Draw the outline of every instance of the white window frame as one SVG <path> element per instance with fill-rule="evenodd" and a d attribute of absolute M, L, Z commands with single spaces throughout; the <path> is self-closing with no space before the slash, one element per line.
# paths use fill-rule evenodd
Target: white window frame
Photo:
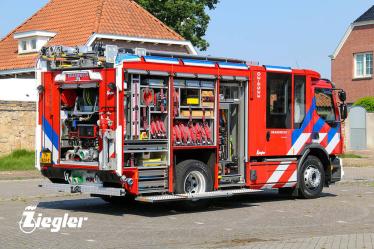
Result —
<path fill-rule="evenodd" d="M 45 31 L 41 31 L 35 30 L 37 31 L 32 31 L 18 32 L 14 34 L 14 39 L 18 40 L 18 54 L 36 53 L 40 50 L 42 46 L 46 44 L 50 39 L 54 37 L 57 33 Z M 26 44 L 26 49 L 23 49 L 22 43 L 25 42 Z M 36 47 L 33 47 L 33 42 L 35 42 Z"/>
<path fill-rule="evenodd" d="M 20 47 L 23 52 L 26 51 L 28 51 L 28 42 L 25 40 L 21 40 L 20 43 Z"/>
<path fill-rule="evenodd" d="M 33 39 L 31 39 L 30 42 L 30 50 L 37 50 L 37 47 L 38 43 L 37 45 L 38 40 L 35 38 Z M 35 46 L 36 47 L 33 46 L 34 44 Z"/>
<path fill-rule="evenodd" d="M 366 57 L 369 55 L 371 55 L 372 57 L 373 58 L 373 54 L 372 52 L 365 52 L 363 53 L 355 53 L 354 56 L 354 77 L 355 79 L 366 78 L 371 78 L 372 76 L 372 74 L 368 74 L 366 73 L 367 69 L 366 60 L 367 62 Z M 363 55 L 363 74 L 361 75 L 357 75 L 357 57 L 361 55 L 362 57 Z M 373 60 L 372 58 L 372 64 L 373 64 Z M 372 66 L 373 69 L 373 65 Z"/>
<path fill-rule="evenodd" d="M 39 52 L 38 49 L 38 40 L 37 38 L 34 38 L 30 39 L 20 39 L 19 42 L 19 52 L 20 54 L 31 53 Z M 32 45 L 33 39 L 35 42 L 36 47 L 34 49 Z M 25 50 L 23 46 L 24 42 L 26 44 L 26 48 Z"/>

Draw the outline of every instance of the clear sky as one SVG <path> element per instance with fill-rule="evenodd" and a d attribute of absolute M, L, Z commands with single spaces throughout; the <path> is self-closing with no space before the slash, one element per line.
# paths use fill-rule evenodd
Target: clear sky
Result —
<path fill-rule="evenodd" d="M 318 71 L 325 77 L 330 77 L 330 60 L 328 56 L 332 53 L 338 44 L 349 24 L 374 4 L 373 0 L 265 0 L 261 1 L 247 0 L 222 0 L 215 11 L 210 11 L 211 21 L 206 37 L 210 43 L 210 48 L 204 54 L 237 58 L 248 60 L 258 61 L 262 64 L 279 65 L 313 69 Z M 13 0 L 11 1 L 2 1 L 0 9 L 0 37 L 4 36 L 45 4 L 48 0 Z"/>
<path fill-rule="evenodd" d="M 332 54 L 350 24 L 374 4 L 374 0 L 264 0 L 260 1 L 248 0 L 222 0 L 215 11 L 210 12 L 212 19 L 207 34 L 207 38 L 211 45 L 206 54 L 213 55 L 219 55 L 257 61 L 266 65 L 280 65 L 312 69 L 319 72 L 325 77 L 330 77 L 330 60 L 328 56 Z"/>
<path fill-rule="evenodd" d="M 39 9 L 46 4 L 49 0 L 9 0 L 11 1 L 2 0 L 0 4 L 0 37 L 2 38 L 19 25 L 32 15 Z"/>

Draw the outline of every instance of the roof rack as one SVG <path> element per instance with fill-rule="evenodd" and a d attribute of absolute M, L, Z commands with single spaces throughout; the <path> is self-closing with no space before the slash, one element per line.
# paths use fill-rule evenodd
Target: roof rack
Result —
<path fill-rule="evenodd" d="M 52 70 L 59 70 L 63 69 L 68 70 L 87 68 L 100 68 L 108 66 L 113 66 L 115 59 L 119 55 L 132 55 L 139 58 L 142 56 L 146 58 L 149 57 L 165 59 L 168 58 L 175 61 L 179 60 L 188 61 L 191 63 L 201 63 L 210 64 L 215 63 L 224 65 L 228 67 L 232 67 L 232 64 L 236 64 L 236 66 L 245 67 L 252 65 L 259 65 L 259 63 L 254 61 L 248 61 L 237 59 L 218 57 L 195 55 L 190 55 L 182 53 L 170 52 L 164 52 L 141 49 L 141 48 L 132 49 L 122 48 L 112 45 L 105 45 L 102 43 L 96 43 L 93 47 L 83 46 L 72 47 L 60 46 L 43 47 L 40 53 L 40 58 L 48 62 L 48 68 Z"/>
<path fill-rule="evenodd" d="M 186 59 L 197 60 L 214 62 L 219 63 L 219 62 L 228 63 L 242 64 L 249 65 L 259 65 L 259 61 L 249 61 L 240 59 L 221 57 L 217 57 L 201 55 L 190 55 L 185 53 L 171 52 L 167 52 L 151 50 L 141 49 L 137 48 L 133 49 L 122 48 L 118 48 L 118 53 L 124 53 L 131 54 L 139 56 L 149 56 L 162 57 L 176 59 Z"/>
<path fill-rule="evenodd" d="M 147 55 L 152 56 L 159 56 L 175 58 L 182 59 L 189 59 L 202 60 L 218 62 L 238 63 L 242 64 L 246 64 L 248 62 L 244 60 L 230 58 L 218 57 L 207 56 L 199 55 L 191 55 L 180 53 L 161 52 L 155 51 L 149 51 L 148 50 Z"/>
<path fill-rule="evenodd" d="M 105 51 L 102 46 L 97 45 L 93 47 L 83 46 L 70 47 L 57 45 L 59 46 L 42 47 L 39 58 L 46 61 L 49 69 L 53 70 L 66 69 L 99 68 L 104 67 L 106 61 L 104 55 Z"/>

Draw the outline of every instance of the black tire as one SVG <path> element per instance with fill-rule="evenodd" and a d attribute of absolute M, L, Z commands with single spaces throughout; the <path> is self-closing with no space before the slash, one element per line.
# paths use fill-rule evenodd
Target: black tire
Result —
<path fill-rule="evenodd" d="M 186 193 L 184 184 L 185 184 L 186 177 L 192 172 L 195 171 L 201 172 L 200 173 L 204 176 L 206 183 L 205 193 L 213 190 L 213 186 L 212 175 L 210 171 L 208 169 L 207 165 L 206 165 L 200 161 L 194 160 L 187 160 L 180 163 L 176 166 L 175 173 L 175 192 L 178 194 L 182 194 Z"/>
<path fill-rule="evenodd" d="M 204 178 L 205 182 L 205 191 L 203 188 L 202 192 L 208 192 L 213 191 L 213 183 L 212 174 L 208 168 L 207 165 L 197 160 L 186 160 L 176 165 L 175 172 L 175 176 L 174 187 L 175 193 L 179 194 L 183 194 L 187 193 L 185 184 L 187 176 L 192 172 L 196 171 L 201 173 Z M 209 204 L 209 200 L 204 200 L 192 201 L 188 201 L 184 202 L 179 205 L 182 209 L 196 209 L 200 208 L 205 207 Z"/>
<path fill-rule="evenodd" d="M 299 196 L 303 198 L 308 199 L 318 198 L 322 192 L 324 184 L 325 179 L 325 175 L 324 168 L 321 161 L 315 156 L 310 155 L 305 160 L 300 168 L 299 179 Z M 308 177 L 305 176 L 307 170 L 312 173 L 307 174 Z M 311 178 L 313 180 L 307 180 Z M 319 178 L 319 183 L 317 182 Z"/>

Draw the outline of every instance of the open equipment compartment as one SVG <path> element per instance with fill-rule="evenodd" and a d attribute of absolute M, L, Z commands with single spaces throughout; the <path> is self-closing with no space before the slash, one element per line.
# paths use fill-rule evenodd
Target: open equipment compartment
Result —
<path fill-rule="evenodd" d="M 68 84 L 60 84 L 60 125 L 61 129 L 60 146 L 60 164 L 80 164 L 97 166 L 99 162 L 99 130 L 98 126 L 99 114 L 99 84 L 92 82 L 90 83 Z"/>
<path fill-rule="evenodd" d="M 157 192 L 166 192 L 168 188 L 168 167 L 169 163 L 168 140 L 169 132 L 168 128 L 169 100 L 169 77 L 138 74 L 129 74 L 129 83 L 125 95 L 125 124 L 126 122 L 124 149 L 124 167 L 137 168 L 139 173 L 138 191 L 142 193 Z"/>
<path fill-rule="evenodd" d="M 245 152 L 245 135 L 246 111 L 246 82 L 240 81 L 220 81 L 220 90 L 219 131 L 219 172 L 220 170 L 219 182 L 221 186 L 232 186 L 236 184 L 244 184 Z"/>
<path fill-rule="evenodd" d="M 216 84 L 215 80 L 197 79 L 192 79 L 174 78 L 174 93 L 173 128 L 172 132 L 174 139 L 174 146 L 204 146 L 215 145 L 215 133 L 216 99 Z"/>

